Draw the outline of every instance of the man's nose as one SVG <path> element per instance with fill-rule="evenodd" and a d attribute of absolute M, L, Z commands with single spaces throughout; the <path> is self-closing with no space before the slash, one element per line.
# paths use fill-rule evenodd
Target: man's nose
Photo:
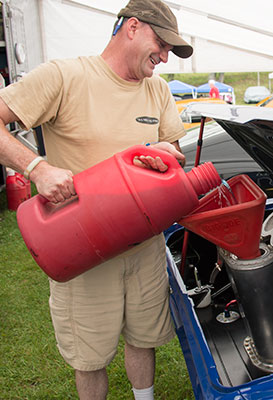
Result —
<path fill-rule="evenodd" d="M 163 49 L 160 54 L 160 58 L 163 63 L 167 63 L 168 59 L 169 51 L 164 49 Z"/>

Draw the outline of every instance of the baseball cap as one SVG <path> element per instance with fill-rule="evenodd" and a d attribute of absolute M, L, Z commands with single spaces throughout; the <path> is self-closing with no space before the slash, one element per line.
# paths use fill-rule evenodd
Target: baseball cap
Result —
<path fill-rule="evenodd" d="M 153 30 L 159 37 L 161 39 L 168 44 L 173 46 L 172 52 L 179 57 L 183 58 L 187 58 L 191 56 L 193 52 L 193 48 L 179 35 L 178 27 L 176 18 L 168 6 L 160 0 L 130 0 L 128 4 L 118 13 L 118 18 L 123 17 L 136 17 L 141 21 L 149 24 Z"/>

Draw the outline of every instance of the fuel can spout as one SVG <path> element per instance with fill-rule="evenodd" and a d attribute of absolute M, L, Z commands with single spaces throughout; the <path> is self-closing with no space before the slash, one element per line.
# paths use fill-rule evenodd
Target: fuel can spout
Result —
<path fill-rule="evenodd" d="M 215 188 L 201 199 L 198 207 L 193 210 L 191 214 L 181 219 L 178 223 L 184 226 L 189 230 L 199 235 L 220 247 L 236 255 L 238 258 L 247 260 L 254 259 L 260 256 L 260 251 L 259 247 L 265 207 L 266 197 L 265 193 L 246 175 L 239 175 L 232 178 L 227 181 L 231 190 L 227 189 L 226 185 L 222 185 L 221 189 Z"/>

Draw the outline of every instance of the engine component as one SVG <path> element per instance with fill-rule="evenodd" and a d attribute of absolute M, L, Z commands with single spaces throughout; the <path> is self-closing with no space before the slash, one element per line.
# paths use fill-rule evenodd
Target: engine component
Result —
<path fill-rule="evenodd" d="M 272 297 L 273 277 L 273 249 L 264 243 L 260 243 L 261 256 L 251 260 L 242 260 L 220 249 L 220 253 L 227 265 L 232 276 L 237 289 L 238 301 L 242 304 L 246 319 L 246 323 L 250 332 L 250 339 L 245 340 L 245 348 L 252 362 L 260 368 L 266 371 L 272 371 L 273 357 L 273 340 L 272 342 L 273 328 Z M 252 354 L 255 347 L 255 356 L 257 361 L 253 362 L 254 358 Z"/>

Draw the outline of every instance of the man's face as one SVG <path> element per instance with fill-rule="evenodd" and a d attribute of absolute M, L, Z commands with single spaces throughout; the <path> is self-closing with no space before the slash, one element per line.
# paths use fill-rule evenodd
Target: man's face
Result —
<path fill-rule="evenodd" d="M 168 53 L 174 47 L 164 42 L 164 41 L 159 38 L 148 24 L 140 22 L 138 30 L 134 40 L 133 56 L 131 60 L 128 60 L 133 80 L 141 80 L 146 77 L 152 77 L 155 66 L 162 62 L 166 63 L 168 60 Z"/>

